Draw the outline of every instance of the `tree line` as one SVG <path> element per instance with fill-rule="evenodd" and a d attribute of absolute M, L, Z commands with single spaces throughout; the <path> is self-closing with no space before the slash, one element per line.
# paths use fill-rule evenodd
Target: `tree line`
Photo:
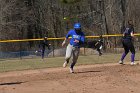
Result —
<path fill-rule="evenodd" d="M 82 28 L 86 35 L 93 35 L 112 34 L 119 34 L 121 33 L 120 28 L 126 24 L 128 20 L 133 20 L 135 28 L 135 30 L 138 34 L 139 30 L 139 24 L 140 26 L 139 19 L 140 11 L 139 7 L 140 1 L 138 0 L 0 0 L 0 39 L 2 40 L 13 39 L 24 39 L 41 38 L 45 36 L 52 37 L 64 37 L 68 30 L 72 28 L 74 23 L 76 22 L 80 22 L 82 24 Z M 18 43 L 1 43 L 0 46 L 0 50 L 3 51 L 19 51 L 20 49 L 25 50 L 29 50 L 33 47 L 37 46 L 38 42 L 22 42 Z M 118 39 L 113 38 L 113 39 L 107 38 L 112 42 L 116 42 L 116 46 L 120 44 Z M 56 44 L 57 46 L 57 41 Z"/>

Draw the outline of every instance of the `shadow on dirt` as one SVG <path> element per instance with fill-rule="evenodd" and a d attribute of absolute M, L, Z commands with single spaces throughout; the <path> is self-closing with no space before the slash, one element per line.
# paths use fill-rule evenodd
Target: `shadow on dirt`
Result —
<path fill-rule="evenodd" d="M 82 73 L 87 73 L 98 72 L 102 72 L 100 71 L 83 71 L 79 72 L 75 72 L 75 74 Z"/>
<path fill-rule="evenodd" d="M 8 83 L 0 83 L 0 86 L 9 85 L 7 86 L 14 85 L 18 85 L 26 82 L 10 82 Z"/>

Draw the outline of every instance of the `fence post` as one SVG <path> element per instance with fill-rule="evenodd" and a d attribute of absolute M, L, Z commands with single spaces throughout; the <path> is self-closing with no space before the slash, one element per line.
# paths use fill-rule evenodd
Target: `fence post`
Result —
<path fill-rule="evenodd" d="M 20 58 L 22 61 L 22 53 L 21 46 L 21 42 L 19 42 L 20 44 Z"/>
<path fill-rule="evenodd" d="M 54 39 L 53 41 L 53 58 L 55 56 L 54 53 L 54 47 L 55 49 L 54 43 Z"/>

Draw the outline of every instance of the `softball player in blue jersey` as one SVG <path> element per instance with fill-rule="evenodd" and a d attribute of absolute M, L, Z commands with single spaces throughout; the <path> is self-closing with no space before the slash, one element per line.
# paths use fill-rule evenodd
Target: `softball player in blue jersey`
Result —
<path fill-rule="evenodd" d="M 128 26 L 125 27 L 124 30 L 122 43 L 124 48 L 124 53 L 123 53 L 120 61 L 118 62 L 121 64 L 123 64 L 123 61 L 126 56 L 129 52 L 130 50 L 131 52 L 131 65 L 134 65 L 136 63 L 134 62 L 135 56 L 135 50 L 132 39 L 134 38 L 134 30 L 131 19 L 129 22 L 128 20 Z"/>
<path fill-rule="evenodd" d="M 65 40 L 63 41 L 62 46 L 64 46 L 69 37 L 71 37 L 70 41 L 66 49 L 66 52 L 65 61 L 63 65 L 63 67 L 66 67 L 69 62 L 69 61 L 72 55 L 72 62 L 70 66 L 70 72 L 73 73 L 74 73 L 73 69 L 77 61 L 79 54 L 81 43 L 82 45 L 85 41 L 85 37 L 84 34 L 81 30 L 81 24 L 79 23 L 75 23 L 74 25 L 74 29 L 70 30 L 66 36 Z"/>

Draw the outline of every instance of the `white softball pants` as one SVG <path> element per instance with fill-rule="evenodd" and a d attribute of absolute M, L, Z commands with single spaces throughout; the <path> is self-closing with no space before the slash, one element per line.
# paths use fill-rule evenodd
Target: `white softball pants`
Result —
<path fill-rule="evenodd" d="M 72 62 L 70 66 L 72 68 L 73 68 L 77 61 L 79 55 L 80 49 L 81 48 L 75 47 L 74 47 L 71 45 L 69 43 L 66 49 L 66 54 L 65 59 L 68 63 L 70 59 L 72 56 Z"/>

